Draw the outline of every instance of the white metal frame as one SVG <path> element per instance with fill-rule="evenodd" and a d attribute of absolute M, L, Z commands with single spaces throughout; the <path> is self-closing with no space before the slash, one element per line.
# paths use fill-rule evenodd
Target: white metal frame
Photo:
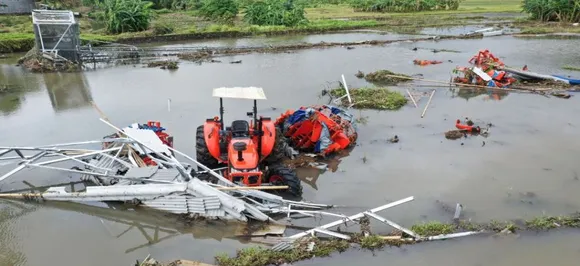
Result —
<path fill-rule="evenodd" d="M 32 11 L 32 15 L 33 25 L 37 28 L 41 44 L 41 52 L 49 52 L 54 54 L 58 54 L 58 47 L 64 37 L 70 29 L 76 22 L 74 15 L 72 11 L 58 10 L 39 10 L 37 9 Z M 67 25 L 66 30 L 62 34 L 62 35 L 52 49 L 47 50 L 45 46 L 43 41 L 42 32 L 40 28 L 41 25 Z M 41 18 L 43 17 L 49 17 L 47 18 Z"/>

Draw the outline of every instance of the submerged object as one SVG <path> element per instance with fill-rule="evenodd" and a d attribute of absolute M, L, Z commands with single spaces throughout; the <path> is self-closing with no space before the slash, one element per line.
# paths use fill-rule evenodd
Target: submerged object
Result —
<path fill-rule="evenodd" d="M 429 60 L 420 60 L 416 59 L 412 61 L 415 63 L 413 64 L 423 66 L 435 64 L 441 64 L 442 62 L 443 61 Z"/>
<path fill-rule="evenodd" d="M 464 124 L 461 124 L 461 122 L 458 118 L 456 121 L 456 128 L 460 129 L 458 130 L 463 130 L 467 131 L 471 133 L 478 133 L 481 131 L 480 127 L 476 126 L 472 126 Z"/>

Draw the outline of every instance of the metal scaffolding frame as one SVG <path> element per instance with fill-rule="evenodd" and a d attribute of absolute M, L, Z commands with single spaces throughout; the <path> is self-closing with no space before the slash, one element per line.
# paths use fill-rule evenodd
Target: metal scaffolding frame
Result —
<path fill-rule="evenodd" d="M 77 21 L 75 19 L 72 11 L 64 10 L 39 10 L 37 9 L 32 11 L 32 20 L 35 31 L 37 42 L 40 46 L 40 51 L 44 53 L 48 53 L 54 56 L 59 56 L 59 50 L 72 51 L 75 53 L 71 55 L 65 56 L 67 59 L 75 61 L 78 59 L 78 52 L 80 44 L 80 34 Z M 46 47 L 45 40 L 46 36 L 43 36 L 43 32 L 40 26 L 44 26 L 42 28 L 48 27 L 57 28 L 66 26 L 65 30 L 61 32 L 55 44 L 51 47 Z M 72 47 L 59 47 L 66 35 L 72 36 L 69 46 L 74 46 Z"/>

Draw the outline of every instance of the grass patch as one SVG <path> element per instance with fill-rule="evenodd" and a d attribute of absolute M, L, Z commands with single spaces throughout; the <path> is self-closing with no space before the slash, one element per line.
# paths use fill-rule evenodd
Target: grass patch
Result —
<path fill-rule="evenodd" d="M 380 236 L 376 235 L 371 235 L 366 237 L 365 238 L 364 236 L 360 242 L 360 244 L 362 248 L 372 250 L 379 249 L 383 247 L 388 244 L 387 241 Z"/>
<path fill-rule="evenodd" d="M 578 66 L 573 66 L 567 65 L 569 66 L 564 66 L 561 68 L 565 70 L 576 71 L 580 71 L 580 67 Z"/>
<path fill-rule="evenodd" d="M 431 222 L 427 222 L 414 225 L 411 228 L 412 231 L 422 236 L 434 236 L 444 234 L 449 234 L 454 232 L 455 230 L 455 226 L 450 224 L 445 224 L 437 221 L 433 221 Z"/>
<path fill-rule="evenodd" d="M 231 258 L 224 254 L 216 255 L 216 264 L 222 266 L 251 266 L 280 265 L 286 263 L 290 263 L 298 261 L 310 259 L 316 257 L 326 257 L 337 251 L 342 252 L 349 248 L 350 244 L 346 241 L 340 240 L 322 241 L 316 238 L 308 238 L 298 242 L 292 250 L 284 251 L 273 251 L 270 249 L 259 247 L 252 247 L 244 249 L 238 251 L 235 257 Z M 309 250 L 310 243 L 314 243 L 313 249 Z"/>
<path fill-rule="evenodd" d="M 31 50 L 34 46 L 34 35 L 26 33 L 5 33 L 0 35 L 0 53 L 8 53 L 26 51 Z"/>
<path fill-rule="evenodd" d="M 522 11 L 520 0 L 507 0 L 503 1 L 499 0 L 491 0 L 487 1 L 481 0 L 467 0 L 462 2 L 457 10 L 423 11 L 419 12 L 401 13 L 362 12 L 356 12 L 353 8 L 346 4 L 334 5 L 322 5 L 318 7 L 306 8 L 306 17 L 309 19 L 347 18 L 374 17 L 374 18 L 385 17 L 408 16 L 414 16 L 418 17 L 426 15 L 462 14 L 493 13 L 504 13 L 509 12 L 514 13 L 518 13 Z"/>
<path fill-rule="evenodd" d="M 394 110 L 397 110 L 403 107 L 408 101 L 402 93 L 392 91 L 386 88 L 358 88 L 356 89 L 350 89 L 351 98 L 356 103 L 354 107 L 358 109 Z M 341 87 L 330 91 L 330 95 L 334 97 L 343 97 L 346 93 L 345 89 Z M 345 104 L 348 104 L 346 98 L 344 98 Z"/>
<path fill-rule="evenodd" d="M 395 85 L 400 82 L 403 82 L 410 81 L 409 76 L 402 74 L 392 72 L 388 70 L 381 70 L 373 72 L 372 72 L 365 75 L 365 80 L 372 83 L 376 85 Z"/>

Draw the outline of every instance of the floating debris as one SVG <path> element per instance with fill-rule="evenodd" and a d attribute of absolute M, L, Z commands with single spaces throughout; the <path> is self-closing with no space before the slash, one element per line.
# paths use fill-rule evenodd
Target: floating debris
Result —
<path fill-rule="evenodd" d="M 464 130 L 452 130 L 445 132 L 445 138 L 447 139 L 454 140 L 459 139 L 465 136 L 466 136 L 466 134 Z"/>
<path fill-rule="evenodd" d="M 158 67 L 162 69 L 174 70 L 180 68 L 178 67 L 178 63 L 177 61 L 169 60 L 163 60 L 159 61 L 150 62 L 146 65 L 150 68 L 154 68 Z"/>
<path fill-rule="evenodd" d="M 81 65 L 73 62 L 67 59 L 56 54 L 50 53 L 43 53 L 33 49 L 24 56 L 18 60 L 18 64 L 24 67 L 32 72 L 38 73 L 53 72 L 75 72 L 81 70 Z"/>
<path fill-rule="evenodd" d="M 360 79 L 364 78 L 365 76 L 365 74 L 361 71 L 359 70 L 355 76 L 356 77 Z"/>
<path fill-rule="evenodd" d="M 463 77 L 455 77 L 454 80 L 455 83 L 473 84 L 482 86 L 503 88 L 509 86 L 514 83 L 516 79 L 507 74 L 505 71 L 499 70 L 504 68 L 504 64 L 500 59 L 495 56 L 488 50 L 481 50 L 469 60 L 469 63 L 473 65 L 473 67 L 458 67 L 453 70 L 454 73 L 459 74 L 463 74 Z"/>
<path fill-rule="evenodd" d="M 416 59 L 412 62 L 416 65 L 425 66 L 429 65 L 438 64 L 444 63 L 442 61 L 432 60 L 420 60 Z"/>
<path fill-rule="evenodd" d="M 387 70 L 380 70 L 378 71 L 372 72 L 365 75 L 365 80 L 374 84 L 381 85 L 394 85 L 401 82 L 405 82 L 409 81 L 409 76 L 402 74 L 395 73 L 391 71 Z"/>
<path fill-rule="evenodd" d="M 560 98 L 568 99 L 572 96 L 571 95 L 567 93 L 562 93 L 554 92 L 550 95 Z"/>

